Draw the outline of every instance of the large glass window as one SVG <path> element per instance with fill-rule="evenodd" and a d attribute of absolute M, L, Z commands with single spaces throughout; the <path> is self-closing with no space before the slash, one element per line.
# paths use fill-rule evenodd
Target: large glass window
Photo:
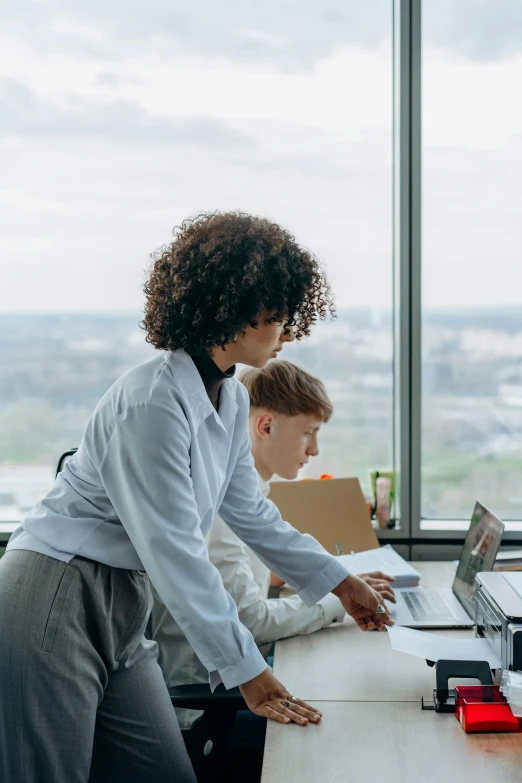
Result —
<path fill-rule="evenodd" d="M 366 478 L 369 467 L 390 468 L 392 450 L 391 215 L 391 0 L 363 4 L 357 0 L 250 3 L 239 2 L 189 4 L 166 0 L 152 2 L 64 4 L 53 1 L 20 6 L 12 3 L 0 35 L 1 92 L 3 115 L 0 141 L 3 164 L 0 197 L 4 222 L 0 298 L 0 513 L 3 519 L 18 515 L 49 488 L 59 451 L 78 444 L 87 418 L 101 395 L 122 371 L 151 354 L 138 325 L 142 303 L 141 287 L 149 253 L 169 238 L 172 226 L 198 211 L 237 208 L 269 216 L 285 225 L 327 264 L 339 306 L 339 320 L 316 329 L 313 339 L 288 353 L 325 379 L 337 409 L 334 421 L 324 431 L 322 456 L 316 470 Z"/>
<path fill-rule="evenodd" d="M 522 291 L 520 196 L 522 173 L 522 114 L 518 97 L 522 80 L 522 5 L 516 0 L 474 3 L 463 0 L 423 0 L 423 118 L 422 455 L 422 516 L 427 519 L 469 520 L 474 501 L 478 498 L 505 519 L 522 519 Z"/>
<path fill-rule="evenodd" d="M 355 2 L 337 4 L 338 14 L 357 14 L 358 22 L 351 26 L 351 35 L 329 40 L 329 54 L 321 68 L 326 75 L 326 63 L 331 62 L 340 79 L 336 102 L 339 111 L 336 121 L 316 115 L 314 124 L 321 124 L 321 138 L 318 142 L 315 174 L 321 190 L 313 194 L 303 178 L 301 193 L 295 194 L 293 224 L 308 244 L 325 261 L 337 301 L 338 315 L 337 321 L 319 324 L 309 339 L 285 348 L 285 358 L 295 361 L 323 380 L 334 406 L 334 414 L 330 423 L 323 427 L 320 439 L 320 454 L 303 469 L 302 476 L 316 477 L 325 472 L 338 476 L 358 476 L 364 489 L 370 492 L 369 471 L 377 469 L 393 469 L 393 373 L 392 152 L 392 0 L 369 6 Z M 303 204 L 307 205 L 305 221 L 301 217 Z"/>

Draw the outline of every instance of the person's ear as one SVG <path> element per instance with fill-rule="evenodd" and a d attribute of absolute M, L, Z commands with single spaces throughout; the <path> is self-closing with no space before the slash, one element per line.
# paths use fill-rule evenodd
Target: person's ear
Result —
<path fill-rule="evenodd" d="M 268 439 L 270 436 L 273 424 L 274 418 L 274 414 L 268 411 L 264 411 L 257 417 L 256 422 L 255 430 L 258 437 L 264 440 Z"/>

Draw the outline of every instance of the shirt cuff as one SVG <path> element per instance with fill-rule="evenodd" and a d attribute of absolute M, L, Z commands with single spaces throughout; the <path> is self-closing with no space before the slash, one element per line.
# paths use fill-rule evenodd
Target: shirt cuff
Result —
<path fill-rule="evenodd" d="M 328 565 L 311 583 L 298 592 L 300 599 L 309 607 L 315 604 L 328 593 L 342 582 L 349 574 L 348 569 L 332 556 L 331 562 Z"/>
<path fill-rule="evenodd" d="M 241 660 L 237 663 L 209 673 L 209 681 L 211 692 L 222 682 L 227 690 L 238 686 L 252 679 L 262 673 L 267 667 L 267 663 L 257 648 L 253 652 Z"/>
<path fill-rule="evenodd" d="M 319 605 L 322 607 L 324 616 L 323 627 L 326 627 L 330 625 L 334 622 L 340 624 L 343 622 L 346 612 L 340 600 L 336 596 L 329 592 L 324 598 L 319 601 Z"/>

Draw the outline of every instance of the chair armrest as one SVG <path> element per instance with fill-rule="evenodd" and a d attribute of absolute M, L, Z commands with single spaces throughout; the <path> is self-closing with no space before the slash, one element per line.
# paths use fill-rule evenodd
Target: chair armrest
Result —
<path fill-rule="evenodd" d="M 226 690 L 223 685 L 219 685 L 212 694 L 209 684 L 189 684 L 191 685 L 171 686 L 168 690 L 173 706 L 182 708 L 193 709 L 201 709 L 205 710 L 219 706 L 228 709 L 242 710 L 247 709 L 246 704 L 238 687 Z"/>

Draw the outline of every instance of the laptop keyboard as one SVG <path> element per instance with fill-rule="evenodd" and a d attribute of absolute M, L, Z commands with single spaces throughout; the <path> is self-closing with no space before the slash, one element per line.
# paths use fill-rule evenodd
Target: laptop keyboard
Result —
<path fill-rule="evenodd" d="M 456 616 L 451 609 L 444 596 L 439 593 L 435 592 L 424 593 L 423 589 L 417 589 L 413 591 L 402 591 L 402 596 L 415 621 L 422 621 L 434 619 L 441 621 L 447 621 L 455 620 Z"/>

